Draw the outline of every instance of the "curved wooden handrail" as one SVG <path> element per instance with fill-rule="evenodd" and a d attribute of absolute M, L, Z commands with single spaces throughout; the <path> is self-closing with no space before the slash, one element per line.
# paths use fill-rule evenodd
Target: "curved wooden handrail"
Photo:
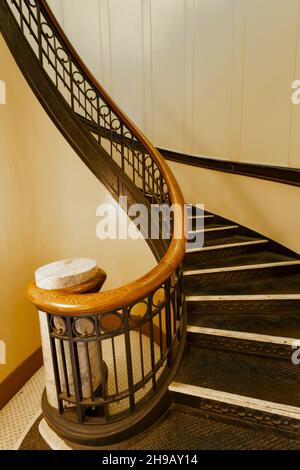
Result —
<path fill-rule="evenodd" d="M 48 291 L 38 288 L 34 281 L 26 288 L 26 297 L 39 309 L 51 313 L 61 313 L 74 316 L 91 313 L 103 313 L 130 305 L 146 297 L 170 278 L 180 264 L 185 254 L 184 199 L 182 193 L 174 176 L 165 160 L 147 138 L 126 115 L 102 87 L 83 62 L 63 31 L 45 0 L 39 1 L 50 18 L 56 30 L 77 62 L 80 66 L 88 79 L 101 94 L 114 112 L 118 115 L 130 130 L 138 142 L 142 144 L 158 166 L 168 188 L 171 204 L 175 206 L 174 218 L 173 237 L 166 253 L 156 267 L 146 274 L 133 282 L 112 290 L 89 294 L 73 294 L 62 291 Z"/>

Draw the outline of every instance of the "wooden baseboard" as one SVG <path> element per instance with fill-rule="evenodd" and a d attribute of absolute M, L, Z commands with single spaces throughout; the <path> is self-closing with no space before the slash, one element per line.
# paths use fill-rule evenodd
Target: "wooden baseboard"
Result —
<path fill-rule="evenodd" d="M 178 152 L 160 148 L 158 148 L 161 154 L 168 160 L 187 165 L 198 167 L 245 176 L 286 184 L 299 187 L 300 185 L 300 170 L 297 168 L 293 168 L 278 166 L 255 163 L 238 162 L 225 160 L 211 157 L 189 155 Z"/>
<path fill-rule="evenodd" d="M 0 411 L 10 400 L 25 384 L 43 364 L 42 349 L 40 348 L 30 356 L 7 377 L 4 381 L 0 383 Z"/>
<path fill-rule="evenodd" d="M 300 187 L 300 168 L 294 168 L 256 163 L 250 163 L 225 160 L 218 158 L 198 155 L 198 156 L 186 154 L 158 147 L 158 151 L 168 160 L 179 163 L 213 170 L 262 179 L 295 186 Z M 97 124 L 78 114 L 77 115 L 80 119 L 89 130 L 104 137 L 112 138 L 116 142 L 122 144 L 131 144 L 130 139 L 127 139 L 116 133 L 112 136 L 109 130 Z M 135 142 L 135 148 L 139 149 L 139 144 Z"/>

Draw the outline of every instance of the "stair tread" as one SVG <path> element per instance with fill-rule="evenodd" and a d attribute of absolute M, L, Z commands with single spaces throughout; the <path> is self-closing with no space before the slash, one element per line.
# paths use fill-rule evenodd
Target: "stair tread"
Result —
<path fill-rule="evenodd" d="M 261 264 L 274 262 L 287 261 L 292 261 L 297 260 L 297 258 L 290 256 L 285 255 L 267 250 L 263 250 L 255 253 L 247 253 L 243 254 L 235 255 L 225 258 L 216 259 L 209 261 L 200 262 L 196 261 L 192 264 L 190 263 L 185 269 L 189 271 L 193 270 L 208 269 L 237 266 Z"/>
<path fill-rule="evenodd" d="M 218 222 L 219 223 L 212 223 L 204 227 L 204 230 L 207 231 L 212 231 L 215 229 L 221 229 L 219 230 L 226 229 L 227 227 L 231 227 L 238 228 L 238 225 L 233 223 L 227 222 L 222 223 Z M 198 230 L 192 229 L 191 230 L 190 228 L 189 233 L 192 233 Z M 203 227 L 200 226 L 199 230 L 203 230 Z"/>
<path fill-rule="evenodd" d="M 225 422 L 212 416 L 203 416 L 203 413 L 189 407 L 178 405 L 172 405 L 160 420 L 130 441 L 127 449 L 174 450 L 239 450 L 300 450 L 300 441 L 290 436 L 286 436 L 276 430 L 266 429 L 256 424 L 249 424 L 233 422 Z"/>
<path fill-rule="evenodd" d="M 224 330 L 250 333 L 291 338 L 300 338 L 300 315 L 287 313 L 262 314 L 203 314 L 194 312 L 188 315 L 188 324 L 194 326 Z"/>
<path fill-rule="evenodd" d="M 187 287 L 185 290 L 186 295 L 191 296 L 209 296 L 214 295 L 218 296 L 227 295 L 257 295 L 280 294 L 300 294 L 300 273 L 292 274 L 281 274 L 279 272 L 276 274 L 268 275 L 262 278 L 257 279 L 243 280 L 243 282 L 236 282 L 228 284 L 227 283 L 207 286 L 201 286 L 201 280 L 198 285 L 193 287 Z"/>
<path fill-rule="evenodd" d="M 250 355 L 227 351 L 222 351 L 207 349 L 192 345 L 188 345 L 185 354 L 181 367 L 176 377 L 176 381 L 187 384 L 242 396 L 249 397 L 270 402 L 300 407 L 300 390 L 299 367 L 286 360 Z"/>

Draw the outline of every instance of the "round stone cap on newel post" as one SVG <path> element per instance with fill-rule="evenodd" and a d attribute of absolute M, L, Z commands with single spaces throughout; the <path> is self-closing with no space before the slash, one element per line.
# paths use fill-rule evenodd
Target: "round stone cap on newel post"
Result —
<path fill-rule="evenodd" d="M 77 286 L 83 284 L 96 278 L 99 272 L 99 268 L 96 260 L 85 258 L 74 258 L 72 259 L 66 259 L 50 263 L 37 269 L 35 273 L 35 278 L 36 286 L 42 289 L 49 290 L 65 289 Z M 103 271 L 103 277 L 106 275 Z"/>
<path fill-rule="evenodd" d="M 49 334 L 49 326 L 51 321 L 62 331 L 66 331 L 66 320 L 63 315 L 55 314 L 51 320 L 51 314 L 39 310 L 40 329 L 44 364 L 47 399 L 51 407 L 59 409 L 59 404 L 57 392 L 57 380 L 61 381 L 59 388 L 67 387 L 69 393 L 74 394 L 76 385 L 74 368 L 70 357 L 70 340 L 64 337 L 51 343 L 51 338 Z M 85 258 L 74 258 L 53 262 L 37 269 L 35 273 L 35 284 L 38 289 L 50 291 L 59 291 L 66 294 L 85 294 L 99 291 L 106 278 L 106 273 L 99 268 L 96 260 Z M 80 373 L 81 391 L 83 398 L 89 399 L 91 394 L 89 381 L 92 377 L 94 390 L 101 385 L 101 377 L 99 371 L 96 343 L 91 341 L 88 345 L 89 363 L 86 362 L 86 348 L 84 342 L 78 342 L 76 347 L 77 360 Z M 90 320 L 85 318 L 77 318 L 76 323 L 76 332 L 86 332 L 90 327 Z M 55 348 L 55 363 L 59 371 L 58 376 L 54 369 L 53 348 Z M 64 354 L 60 353 L 63 348 Z"/>

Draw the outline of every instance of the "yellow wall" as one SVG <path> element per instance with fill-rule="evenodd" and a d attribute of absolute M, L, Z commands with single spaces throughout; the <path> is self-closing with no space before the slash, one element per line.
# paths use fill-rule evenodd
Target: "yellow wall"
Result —
<path fill-rule="evenodd" d="M 218 214 L 258 232 L 286 246 L 300 254 L 300 216 L 299 212 L 300 202 L 300 189 L 296 187 L 248 177 L 241 176 L 174 163 L 169 163 L 182 189 L 186 202 L 196 204 L 204 204 L 206 210 Z"/>
<path fill-rule="evenodd" d="M 39 346 L 39 339 L 37 319 L 34 309 L 24 299 L 23 291 L 28 280 L 32 278 L 34 267 L 37 263 L 37 239 L 36 235 L 37 215 L 37 196 L 34 188 L 36 176 L 36 168 L 33 155 L 30 151 L 33 128 L 30 133 L 31 110 L 29 106 L 28 93 L 22 82 L 18 83 L 15 68 L 0 35 L 0 77 L 7 82 L 7 104 L 0 106 L 0 256 L 1 263 L 0 274 L 0 339 L 6 341 L 8 365 L 0 365 L 0 382 Z"/>
<path fill-rule="evenodd" d="M 33 277 L 35 269 L 42 264 L 67 257 L 94 257 L 108 273 L 105 289 L 121 285 L 138 277 L 154 266 L 155 260 L 144 240 L 101 241 L 96 238 L 96 208 L 99 203 L 112 201 L 111 197 L 105 189 L 83 164 L 52 123 L 34 96 L 18 69 L 3 40 L 0 35 L 0 79 L 6 81 L 7 93 L 7 104 L 0 106 L 0 256 L 1 263 L 0 274 L 0 340 L 5 340 L 7 347 L 7 365 L 0 365 L 0 382 L 39 347 L 40 343 L 36 311 L 25 299 L 23 293 L 25 286 Z"/>

